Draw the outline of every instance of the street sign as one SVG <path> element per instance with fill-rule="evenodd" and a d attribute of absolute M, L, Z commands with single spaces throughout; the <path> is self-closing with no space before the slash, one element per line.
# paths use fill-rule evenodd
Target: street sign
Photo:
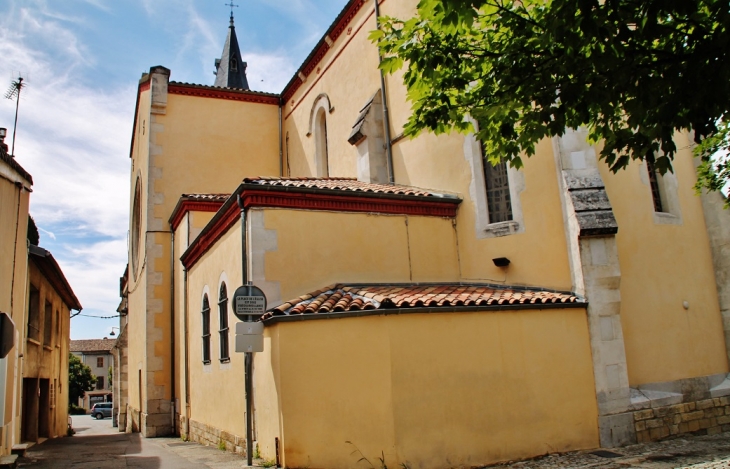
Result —
<path fill-rule="evenodd" d="M 247 320 L 251 317 L 256 320 L 266 312 L 266 297 L 263 291 L 257 287 L 252 286 L 242 286 L 237 288 L 234 294 L 232 304 L 233 311 L 237 318 L 243 321 Z"/>
<path fill-rule="evenodd" d="M 259 322 L 240 322 L 236 323 L 235 332 L 236 335 L 263 335 L 264 326 L 263 322 L 257 321 Z"/>
<path fill-rule="evenodd" d="M 242 353 L 264 352 L 264 345 L 263 334 L 253 335 L 235 334 L 235 352 Z"/>

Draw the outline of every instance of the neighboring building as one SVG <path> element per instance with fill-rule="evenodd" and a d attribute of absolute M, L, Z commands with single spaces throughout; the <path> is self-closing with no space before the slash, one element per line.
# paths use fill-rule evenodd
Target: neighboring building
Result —
<path fill-rule="evenodd" d="M 58 264 L 50 252 L 38 246 L 29 245 L 29 268 L 28 285 L 27 332 L 23 362 L 22 427 L 21 440 L 25 442 L 36 442 L 43 438 L 53 438 L 67 435 L 68 400 L 70 316 L 72 310 L 80 311 L 82 307 Z"/>
<path fill-rule="evenodd" d="M 191 439 L 240 451 L 245 447 L 244 357 L 233 352 L 235 319 L 229 302 L 234 289 L 250 280 L 267 294 L 269 311 L 264 319 L 264 352 L 254 354 L 254 438 L 263 458 L 279 460 L 284 467 L 358 467 L 350 441 L 368 458 L 384 455 L 387 465 L 417 467 L 475 466 L 551 452 L 617 446 L 691 432 L 720 432 L 720 420 L 711 416 L 729 397 L 730 303 L 729 267 L 730 211 L 722 212 L 720 194 L 694 195 L 696 177 L 689 135 L 678 132 L 674 172 L 662 176 L 636 161 L 614 176 L 600 161 L 584 130 L 568 130 L 563 137 L 542 141 L 523 169 L 485 165 L 483 151 L 473 135 L 425 133 L 414 139 L 403 138 L 402 129 L 411 110 L 399 75 L 386 77 L 381 90 L 377 48 L 366 37 L 377 26 L 372 2 L 350 0 L 281 94 L 173 82 L 167 68 L 155 66 L 140 79 L 131 145 L 129 266 L 121 282 L 124 345 L 118 351 L 126 378 L 120 398 L 120 430 L 140 430 L 145 437 L 179 433 Z M 232 21 L 222 60 L 215 83 L 231 83 L 223 74 L 242 69 Z M 412 14 L 417 0 L 382 3 L 382 14 L 404 18 Z"/>
<path fill-rule="evenodd" d="M 113 366 L 113 358 L 112 350 L 116 344 L 116 340 L 105 338 L 101 339 L 71 340 L 70 345 L 70 352 L 80 358 L 81 362 L 89 367 L 92 373 L 96 378 L 96 384 L 93 390 L 86 392 L 84 398 L 80 399 L 78 405 L 88 410 L 96 403 L 105 402 L 111 402 L 113 397 L 112 384 L 109 380 L 109 371 Z"/>
<path fill-rule="evenodd" d="M 8 454 L 14 445 L 23 442 L 36 442 L 44 438 L 52 438 L 66 435 L 68 408 L 68 359 L 71 310 L 81 311 L 81 306 L 57 262 L 47 250 L 31 244 L 28 240 L 29 215 L 28 210 L 32 178 L 15 160 L 4 143 L 5 129 L 0 129 L 0 244 L 0 313 L 8 313 L 14 324 L 12 347 L 8 356 L 0 361 L 0 386 L 4 391 L 1 398 L 0 454 Z"/>
<path fill-rule="evenodd" d="M 15 324 L 14 346 L 9 355 L 0 361 L 0 386 L 3 390 L 4 401 L 0 410 L 2 417 L 0 432 L 0 454 L 8 454 L 13 444 L 20 442 L 21 420 L 22 370 L 22 360 L 26 331 L 25 323 L 28 268 L 28 254 L 27 233 L 30 195 L 33 182 L 31 175 L 9 154 L 4 140 L 6 129 L 0 128 L 0 221 L 0 308 L 0 312 L 8 314 Z"/>

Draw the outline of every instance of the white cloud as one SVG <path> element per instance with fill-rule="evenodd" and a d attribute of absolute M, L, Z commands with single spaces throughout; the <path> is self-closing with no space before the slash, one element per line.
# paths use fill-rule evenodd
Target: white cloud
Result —
<path fill-rule="evenodd" d="M 21 96 L 15 153 L 17 161 L 33 175 L 34 183 L 30 210 L 43 234 L 41 244 L 49 246 L 85 309 L 93 314 L 114 314 L 118 300 L 118 280 L 126 263 L 126 235 L 128 219 L 129 144 L 136 91 L 134 84 L 115 89 L 100 89 L 84 84 L 83 76 L 94 62 L 75 33 L 73 18 L 56 13 L 41 3 L 40 13 L 24 8 L 10 8 L 10 14 L 0 19 L 0 80 L 7 76 L 7 85 L 12 70 L 30 71 L 30 83 Z M 11 131 L 15 108 L 13 101 L 0 100 L 0 123 Z M 87 337 L 97 334 L 95 324 L 74 319 L 72 335 Z"/>

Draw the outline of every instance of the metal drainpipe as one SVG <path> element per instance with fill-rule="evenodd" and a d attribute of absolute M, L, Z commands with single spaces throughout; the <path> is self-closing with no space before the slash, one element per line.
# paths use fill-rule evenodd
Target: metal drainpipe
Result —
<path fill-rule="evenodd" d="M 176 343 L 175 338 L 176 334 L 175 327 L 175 264 L 174 260 L 175 234 L 171 223 L 170 225 L 171 235 L 171 240 L 170 265 L 171 269 L 170 276 L 170 301 L 171 323 L 171 355 L 170 359 L 171 367 L 171 397 L 170 401 L 171 409 L 171 427 L 173 435 L 177 434 L 175 420 L 175 396 L 176 392 L 175 373 L 175 349 Z"/>
<path fill-rule="evenodd" d="M 280 102 L 278 110 L 278 120 L 279 154 L 279 177 L 283 177 L 283 161 L 282 126 L 282 103 Z"/>
<path fill-rule="evenodd" d="M 390 184 L 394 184 L 394 175 L 390 126 L 387 94 L 383 70 L 379 68 L 380 76 L 380 80 L 382 96 L 386 145 L 387 166 L 388 172 L 388 181 Z M 374 0 L 375 6 L 375 11 L 376 29 L 380 30 L 379 19 L 380 14 L 379 9 L 379 0 Z M 382 61 L 382 56 L 379 49 L 378 51 L 378 55 L 379 65 Z"/>
<path fill-rule="evenodd" d="M 183 307 L 184 335 L 184 365 L 185 397 L 186 418 L 182 427 L 186 439 L 189 440 L 189 414 L 188 410 L 190 406 L 190 402 L 189 398 L 190 394 L 189 389 L 189 367 L 188 344 L 188 290 L 187 269 L 183 267 L 183 281 L 184 303 Z"/>
<path fill-rule="evenodd" d="M 245 355 L 245 385 L 246 407 L 246 446 L 247 462 L 250 467 L 252 464 L 253 448 L 252 443 L 253 433 L 252 435 L 253 422 L 252 418 L 253 404 L 252 396 L 253 392 L 252 371 L 253 358 L 252 353 L 247 352 Z M 239 194 L 237 197 L 237 202 L 240 209 L 241 222 L 242 264 L 242 285 L 250 285 L 248 273 L 247 247 L 246 216 L 247 211 Z M 250 287 L 248 293 L 251 293 Z"/>
<path fill-rule="evenodd" d="M 18 189 L 18 198 L 16 214 L 16 222 L 13 255 L 13 259 L 11 279 L 10 311 L 11 316 L 15 314 L 14 307 L 14 292 L 15 274 L 17 257 L 17 248 L 19 227 L 20 221 L 19 219 L 23 188 L 22 183 L 16 182 L 14 183 Z M 25 223 L 28 223 L 27 219 Z M 26 254 L 26 260 L 27 258 L 27 252 Z"/>

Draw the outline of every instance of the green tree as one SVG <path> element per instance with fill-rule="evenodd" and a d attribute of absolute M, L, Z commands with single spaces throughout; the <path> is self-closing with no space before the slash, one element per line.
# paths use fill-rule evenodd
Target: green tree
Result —
<path fill-rule="evenodd" d="M 113 366 L 109 366 L 108 371 L 108 377 L 109 389 L 112 390 L 113 390 Z"/>
<path fill-rule="evenodd" d="M 521 155 L 533 156 L 536 143 L 546 137 L 562 135 L 566 128 L 588 127 L 591 141 L 604 141 L 601 157 L 614 172 L 627 166 L 631 159 L 651 160 L 661 172 L 669 171 L 677 149 L 671 136 L 679 129 L 693 130 L 696 143 L 718 136 L 718 123 L 730 120 L 730 10 L 727 0 L 420 0 L 416 17 L 406 20 L 383 17 L 380 30 L 371 32 L 371 40 L 378 42 L 383 58 L 381 69 L 390 74 L 406 65 L 404 80 L 413 108 L 404 133 L 413 136 L 424 130 L 440 133 L 455 130 L 471 133 L 474 129 L 467 116 L 478 122 L 477 138 L 482 141 L 492 164 L 505 159 L 516 167 L 522 166 Z M 725 172 L 706 164 L 709 176 L 699 180 L 703 187 L 716 190 L 730 179 L 725 163 Z M 720 147 L 728 148 L 728 141 L 720 139 Z"/>
<path fill-rule="evenodd" d="M 86 391 L 93 390 L 96 383 L 96 378 L 92 373 L 90 367 L 82 363 L 78 357 L 71 353 L 70 352 L 69 357 L 69 405 L 76 405 L 79 399 L 84 397 Z"/>

